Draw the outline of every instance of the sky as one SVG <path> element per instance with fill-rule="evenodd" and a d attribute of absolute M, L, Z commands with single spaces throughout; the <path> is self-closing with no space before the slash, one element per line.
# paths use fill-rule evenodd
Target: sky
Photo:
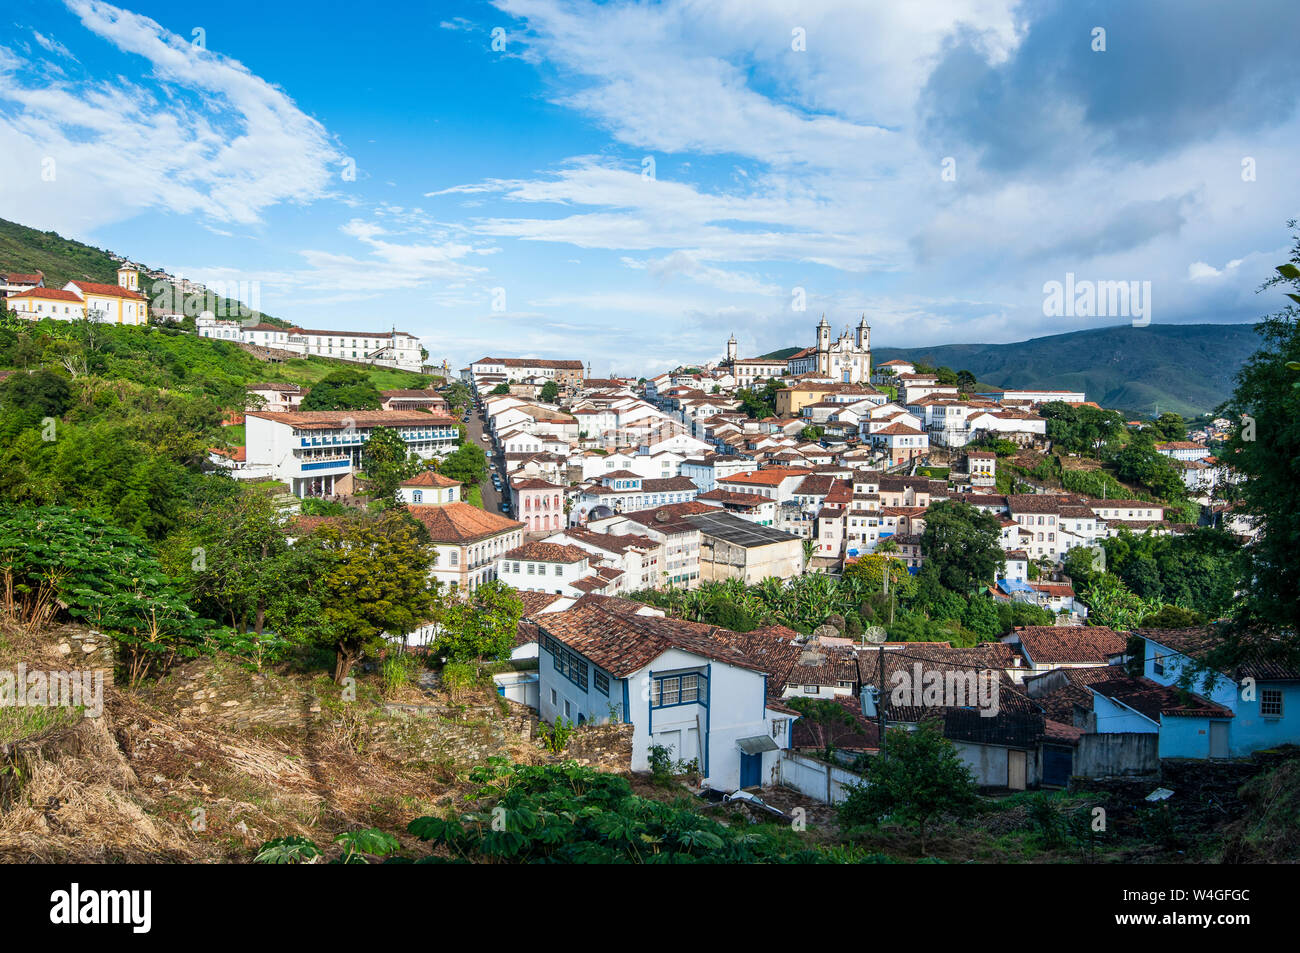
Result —
<path fill-rule="evenodd" d="M 1256 291 L 1291 245 L 1286 221 L 1300 216 L 1300 150 L 1292 0 L 1145 0 L 1138 2 L 963 0 L 796 2 L 789 0 L 498 0 L 474 3 L 135 2 L 123 8 L 94 0 L 6 0 L 0 33 L 0 217 L 60 233 L 195 280 L 256 288 L 261 310 L 308 328 L 408 331 L 454 369 L 485 355 L 584 359 L 596 373 L 643 374 L 720 358 L 733 332 L 743 357 L 811 343 L 821 314 L 838 330 L 866 314 L 875 347 L 1009 341 L 1124 322 L 1127 316 L 1057 313 L 1044 305 L 1046 284 L 1065 280 L 1147 282 L 1153 323 L 1242 322 L 1277 309 Z"/>

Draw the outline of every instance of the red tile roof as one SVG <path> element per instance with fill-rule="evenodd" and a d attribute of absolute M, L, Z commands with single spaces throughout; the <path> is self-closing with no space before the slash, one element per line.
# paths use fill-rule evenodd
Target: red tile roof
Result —
<path fill-rule="evenodd" d="M 425 525 L 433 542 L 438 543 L 469 543 L 514 530 L 521 530 L 525 528 L 524 524 L 486 511 L 464 502 L 454 502 L 438 506 L 426 505 L 416 505 L 408 507 L 408 511 Z"/>
<path fill-rule="evenodd" d="M 116 285 L 105 284 L 76 280 L 70 283 L 80 290 L 85 295 L 91 294 L 108 297 L 114 297 L 145 301 L 145 296 L 135 291 Z"/>

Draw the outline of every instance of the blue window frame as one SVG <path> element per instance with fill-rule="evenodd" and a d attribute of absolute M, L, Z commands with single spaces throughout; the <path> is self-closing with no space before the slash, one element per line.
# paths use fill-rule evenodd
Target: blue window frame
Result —
<path fill-rule="evenodd" d="M 650 703 L 652 709 L 694 704 L 708 705 L 708 677 L 702 673 L 696 672 L 682 672 L 669 675 L 659 675 L 652 678 Z"/>
<path fill-rule="evenodd" d="M 597 690 L 602 694 L 608 696 L 609 692 L 609 680 L 608 675 L 600 671 L 594 671 L 594 683 Z"/>

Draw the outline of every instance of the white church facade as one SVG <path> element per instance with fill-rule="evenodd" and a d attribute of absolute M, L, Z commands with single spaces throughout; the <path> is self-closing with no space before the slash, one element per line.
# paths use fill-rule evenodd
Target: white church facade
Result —
<path fill-rule="evenodd" d="M 764 377 L 812 375 L 842 383 L 869 383 L 871 372 L 870 329 L 863 315 L 854 333 L 846 327 L 839 338 L 832 340 L 830 324 L 823 315 L 816 329 L 817 341 L 815 345 L 799 351 L 782 362 L 770 360 L 737 360 L 737 343 L 733 334 L 727 343 L 727 366 L 741 383 L 748 383 L 751 378 Z"/>

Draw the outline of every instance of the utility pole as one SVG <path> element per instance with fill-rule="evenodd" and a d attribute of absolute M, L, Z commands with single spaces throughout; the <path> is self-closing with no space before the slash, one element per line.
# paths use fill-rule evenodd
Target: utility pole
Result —
<path fill-rule="evenodd" d="M 878 655 L 876 695 L 876 710 L 878 733 L 878 742 L 880 750 L 883 752 L 886 727 L 883 707 L 884 693 L 884 650 L 883 643 L 878 646 Z"/>

